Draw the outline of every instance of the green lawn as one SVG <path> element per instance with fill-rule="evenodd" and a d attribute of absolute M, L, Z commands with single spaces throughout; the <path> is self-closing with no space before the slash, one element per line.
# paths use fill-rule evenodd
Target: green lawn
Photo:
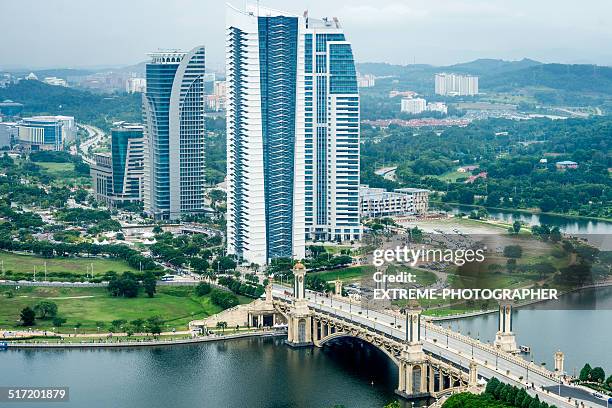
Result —
<path fill-rule="evenodd" d="M 362 275 L 366 274 L 371 275 L 374 271 L 374 267 L 370 265 L 365 265 L 363 266 L 359 266 L 343 268 L 329 271 L 315 272 L 311 275 L 316 276 L 326 281 L 333 281 L 337 279 L 344 281 L 352 281 L 356 280 L 361 279 Z"/>
<path fill-rule="evenodd" d="M 154 298 L 149 298 L 141 292 L 138 298 L 119 298 L 111 297 L 105 288 L 67 288 L 45 287 L 21 287 L 18 291 L 12 286 L 0 286 L 0 328 L 17 329 L 20 311 L 27 306 L 31 307 L 41 300 L 49 300 L 58 304 L 58 315 L 67 319 L 67 323 L 62 328 L 61 332 L 74 332 L 75 324 L 82 323 L 79 332 L 97 332 L 97 322 L 104 322 L 103 330 L 108 331 L 111 321 L 121 318 L 130 321 L 140 318 L 145 319 L 154 316 L 160 316 L 165 322 L 164 331 L 173 329 L 186 330 L 189 321 L 206 317 L 221 311 L 220 307 L 211 303 L 209 296 L 197 297 L 193 295 L 193 287 L 184 287 L 162 286 L 157 288 L 157 293 Z M 51 321 L 37 319 L 37 323 L 34 329 L 50 329 L 52 325 Z M 250 298 L 237 296 L 242 304 L 252 302 Z M 15 295 L 11 299 L 4 294 L 11 290 Z"/>
<path fill-rule="evenodd" d="M 36 162 L 35 164 L 43 168 L 46 174 L 56 177 L 59 177 L 68 175 L 73 176 L 75 175 L 74 168 L 74 163 L 66 163 L 44 162 Z"/>
<path fill-rule="evenodd" d="M 76 174 L 73 163 L 38 162 L 34 163 L 40 166 L 45 174 L 54 178 L 52 184 L 56 186 L 61 187 L 68 185 L 76 185 L 84 187 L 89 186 L 91 182 L 91 178 L 81 174 Z"/>
<path fill-rule="evenodd" d="M 461 178 L 467 178 L 473 174 L 470 172 L 464 172 L 462 173 L 455 170 L 454 170 L 442 174 L 438 176 L 433 176 L 443 181 L 447 181 L 454 182 L 458 179 Z"/>
<path fill-rule="evenodd" d="M 9 272 L 33 275 L 35 266 L 37 271 L 37 278 L 43 279 L 44 275 L 45 261 L 47 265 L 47 273 L 69 272 L 75 274 L 85 275 L 87 272 L 87 268 L 91 269 L 92 264 L 94 275 L 102 275 L 109 271 L 122 272 L 126 271 L 137 272 L 137 270 L 129 266 L 126 262 L 116 259 L 86 258 L 44 258 L 31 255 L 21 255 L 0 251 L 0 259 L 3 263 L 4 271 Z"/>

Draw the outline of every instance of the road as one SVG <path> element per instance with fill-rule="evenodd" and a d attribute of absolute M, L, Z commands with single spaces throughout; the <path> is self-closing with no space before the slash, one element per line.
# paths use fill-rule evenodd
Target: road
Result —
<path fill-rule="evenodd" d="M 93 156 L 91 153 L 92 148 L 94 148 L 104 140 L 106 135 L 102 130 L 93 126 L 89 125 L 82 125 L 88 133 L 89 137 L 85 141 L 81 142 L 79 147 L 82 153 L 83 161 L 90 165 L 96 164 L 94 162 Z"/>
<path fill-rule="evenodd" d="M 568 402 L 567 396 L 578 398 L 588 407 L 596 407 L 601 406 L 585 396 L 585 392 L 577 388 L 566 386 L 562 397 L 555 394 L 553 389 L 558 389 L 558 382 L 553 372 L 535 364 L 525 361 L 521 357 L 498 351 L 492 346 L 428 322 L 423 322 L 421 331 L 424 351 L 443 358 L 468 370 L 472 358 L 478 365 L 479 375 L 488 379 L 494 376 L 504 382 L 525 388 L 533 395 L 538 395 L 542 401 L 561 407 L 575 407 L 575 401 Z M 380 334 L 398 341 L 405 341 L 406 335 L 402 329 L 404 316 L 390 311 L 371 310 L 360 303 L 323 295 L 307 290 L 307 299 L 311 308 L 317 311 L 370 328 Z M 272 292 L 276 298 L 287 301 L 291 300 L 291 288 L 275 284 Z"/>

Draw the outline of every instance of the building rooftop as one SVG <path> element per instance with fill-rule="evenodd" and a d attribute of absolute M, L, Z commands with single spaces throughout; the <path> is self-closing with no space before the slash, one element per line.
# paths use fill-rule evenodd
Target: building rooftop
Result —
<path fill-rule="evenodd" d="M 411 193 L 425 192 L 429 192 L 431 191 L 427 189 L 417 188 L 398 188 L 400 189 L 395 189 L 396 192 Z"/>

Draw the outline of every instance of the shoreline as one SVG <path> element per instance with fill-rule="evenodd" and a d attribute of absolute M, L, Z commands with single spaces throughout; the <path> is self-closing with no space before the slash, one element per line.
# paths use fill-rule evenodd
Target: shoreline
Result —
<path fill-rule="evenodd" d="M 39 342 L 31 342 L 7 341 L 8 345 L 7 349 L 28 348 L 48 349 L 67 348 L 122 348 L 145 347 L 185 345 L 212 342 L 237 339 L 256 337 L 275 337 L 286 336 L 286 331 L 255 331 L 257 332 L 237 333 L 218 336 L 216 335 L 212 336 L 189 338 L 173 340 L 134 341 L 112 342 L 108 343 L 104 342 L 98 343 L 93 342 L 71 343 L 52 343 L 42 340 Z"/>
<path fill-rule="evenodd" d="M 560 213 L 550 212 L 545 212 L 533 210 L 512 208 L 496 207 L 482 205 L 472 204 L 466 204 L 451 202 L 433 201 L 429 204 L 432 204 L 440 206 L 445 205 L 456 206 L 460 206 L 474 208 L 483 208 L 487 209 L 507 212 L 512 213 L 519 213 L 531 215 L 535 215 L 539 216 L 544 215 L 555 216 L 570 219 L 574 218 L 578 219 L 611 223 L 612 223 L 612 219 L 605 218 L 599 217 L 595 217 L 576 215 Z"/>

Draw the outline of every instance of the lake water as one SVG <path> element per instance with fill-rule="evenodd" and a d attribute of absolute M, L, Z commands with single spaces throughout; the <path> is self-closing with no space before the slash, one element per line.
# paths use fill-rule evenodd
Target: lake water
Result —
<path fill-rule="evenodd" d="M 507 210 L 501 210 L 487 209 L 490 217 L 509 223 L 511 223 L 517 220 L 529 225 L 541 225 L 558 226 L 561 231 L 570 234 L 612 234 L 612 222 L 587 219 L 546 214 L 532 214 Z M 452 207 L 451 213 L 456 214 L 460 212 L 469 213 L 474 210 L 474 207 L 457 205 Z"/>
<path fill-rule="evenodd" d="M 558 350 L 565 352 L 565 370 L 572 375 L 580 370 L 587 361 L 593 367 L 602 365 L 607 375 L 612 374 L 612 287 L 607 288 L 589 289 L 562 296 L 558 301 L 542 303 L 514 310 L 513 319 L 513 328 L 519 345 L 529 345 L 532 349 L 532 357 L 524 356 L 540 363 L 545 362 L 548 368 L 554 368 L 553 355 Z M 498 325 L 497 314 L 490 314 L 446 322 L 442 325 L 457 330 L 481 340 L 493 342 Z"/>
<path fill-rule="evenodd" d="M 133 407 L 137 408 L 170 407 L 261 407 L 265 408 L 300 407 L 330 408 L 336 406 L 377 408 L 395 399 L 394 390 L 397 383 L 397 369 L 385 355 L 372 347 L 356 341 L 331 342 L 324 348 L 292 349 L 285 345 L 282 338 L 255 338 L 166 347 L 111 349 L 33 349 L 0 351 L 0 386 L 70 386 L 70 402 L 61 407 Z M 553 367 L 552 354 L 559 349 L 566 353 L 566 370 L 571 374 L 587 361 L 593 366 L 601 365 L 607 373 L 612 372 L 612 354 L 609 349 L 612 338 L 612 287 L 565 295 L 558 304 L 543 303 L 514 311 L 514 327 L 519 344 L 532 346 L 534 361 Z M 483 341 L 492 341 L 497 329 L 497 315 L 491 314 L 443 323 Z M 20 407 L 39 407 L 43 405 L 20 403 Z M 411 406 L 402 401 L 404 407 Z"/>
<path fill-rule="evenodd" d="M 394 389 L 397 384 L 397 369 L 385 355 L 369 346 L 354 342 L 317 349 L 292 349 L 285 345 L 282 338 L 253 338 L 169 347 L 120 349 L 11 350 L 0 352 L 0 386 L 70 386 L 70 402 L 57 406 L 82 407 L 212 407 L 216 408 L 247 407 L 317 407 L 326 408 L 341 404 L 347 407 L 381 407 L 395 399 Z M 35 408 L 42 404 L 29 404 Z M 16 404 L 25 408 L 28 404 Z"/>

